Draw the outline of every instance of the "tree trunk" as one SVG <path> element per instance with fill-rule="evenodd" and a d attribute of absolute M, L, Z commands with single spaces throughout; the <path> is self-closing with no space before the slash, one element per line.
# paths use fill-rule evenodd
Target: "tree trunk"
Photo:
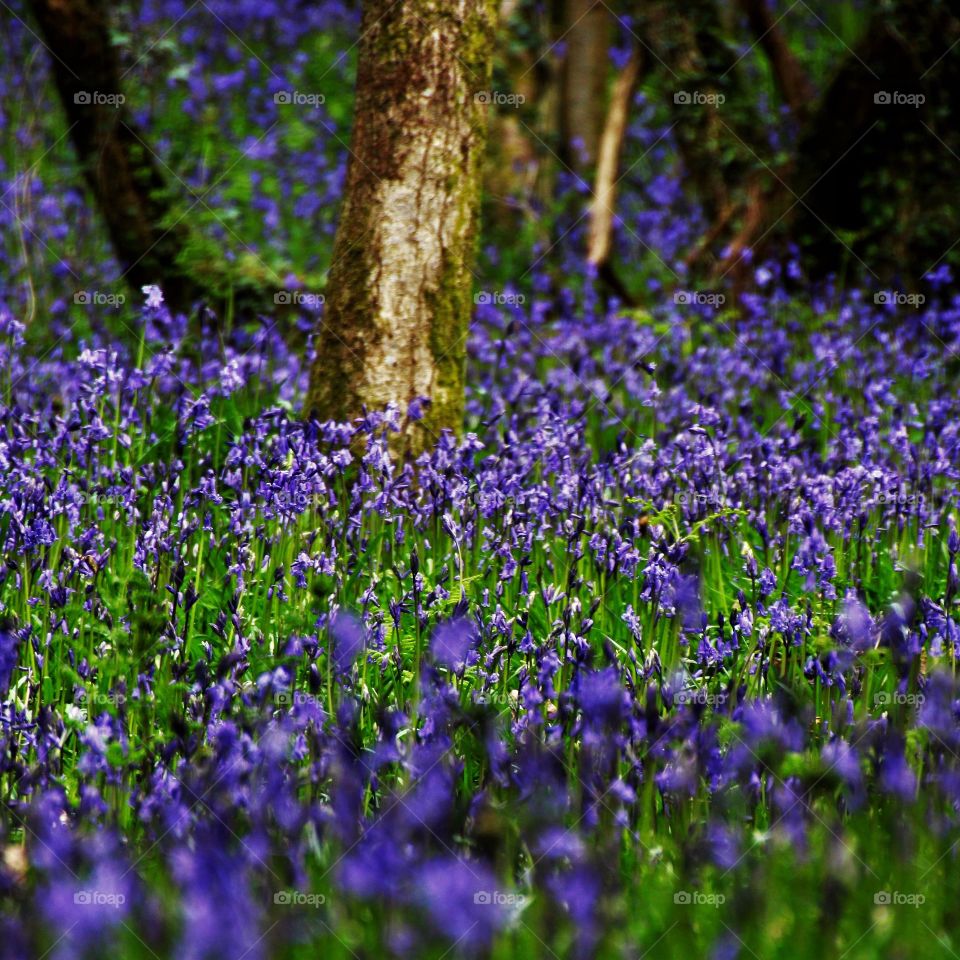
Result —
<path fill-rule="evenodd" d="M 596 160 L 603 120 L 609 60 L 610 16 L 608 8 L 599 0 L 566 0 L 563 39 L 566 45 L 563 75 L 562 131 L 567 162 L 576 170 L 592 167 Z"/>
<path fill-rule="evenodd" d="M 803 198 L 789 223 L 813 276 L 840 270 L 846 260 L 885 280 L 915 283 L 948 253 L 957 253 L 958 219 L 955 199 L 960 137 L 955 119 L 960 108 L 960 70 L 955 45 L 960 43 L 960 4 L 910 0 L 898 0 L 877 7 L 862 38 L 841 63 L 797 141 L 793 194 Z M 897 103 L 895 96 L 920 98 L 920 104 Z"/>
<path fill-rule="evenodd" d="M 524 225 L 536 219 L 535 201 L 544 166 L 543 139 L 548 138 L 542 119 L 550 97 L 532 44 L 500 44 L 494 65 L 497 75 L 507 78 L 509 93 L 515 95 L 516 100 L 489 112 L 488 148 L 484 168 L 483 200 L 483 220 L 488 236 L 494 236 L 494 242 L 511 243 Z M 519 29 L 534 35 L 538 28 L 537 11 L 528 8 L 518 11 L 519 0 L 501 0 L 499 14 L 500 30 L 509 32 Z M 516 15 L 516 21 L 511 23 L 510 18 Z"/>
<path fill-rule="evenodd" d="M 722 272 L 732 272 L 743 248 L 752 248 L 753 260 L 796 244 L 808 276 L 815 278 L 841 273 L 848 265 L 875 281 L 913 286 L 944 259 L 956 266 L 958 219 L 953 201 L 960 139 L 952 122 L 960 103 L 960 66 L 950 52 L 960 40 L 960 5 L 914 0 L 895 0 L 874 9 L 862 37 L 839 63 L 833 77 L 803 123 L 789 160 L 771 176 L 745 220 L 740 236 L 732 242 Z"/>
<path fill-rule="evenodd" d="M 591 205 L 588 238 L 588 263 L 598 267 L 608 262 L 611 253 L 616 201 L 616 189 L 619 179 L 620 161 L 628 125 L 630 108 L 641 71 L 641 55 L 639 47 L 634 47 L 629 60 L 615 82 L 611 95 L 609 108 L 600 144 L 593 201 Z"/>
<path fill-rule="evenodd" d="M 120 278 L 138 292 L 143 285 L 160 285 L 169 306 L 176 310 L 186 310 L 201 299 L 222 316 L 229 307 L 244 316 L 278 311 L 276 295 L 285 285 L 281 277 L 250 251 L 238 257 L 235 265 L 205 252 L 187 217 L 191 207 L 178 200 L 144 134 L 134 122 L 124 98 L 120 64 L 110 37 L 109 4 L 104 0 L 29 0 L 29 5 L 51 59 L 51 70 L 68 123 L 69 133 L 93 201 L 105 222 L 112 247 L 123 272 Z"/>
<path fill-rule="evenodd" d="M 122 92 L 120 67 L 109 33 L 109 5 L 103 0 L 30 0 L 31 9 L 50 54 L 53 77 L 68 120 L 70 135 L 87 184 L 106 223 L 113 248 L 127 280 L 135 287 L 147 284 L 160 284 L 169 303 L 184 307 L 200 293 L 197 285 L 176 262 L 188 236 L 186 223 L 175 224 L 164 176 L 127 110 Z"/>
<path fill-rule="evenodd" d="M 466 336 L 471 309 L 471 265 L 474 252 L 495 17 L 494 0 L 369 0 L 364 9 L 358 67 L 355 116 L 345 197 L 327 287 L 326 314 L 319 326 L 306 412 L 319 419 L 346 421 L 394 403 L 399 408 L 404 426 L 394 448 L 413 455 L 427 447 L 442 429 L 460 430 L 463 415 Z M 419 397 L 430 400 L 421 421 L 408 416 L 409 405 Z"/>

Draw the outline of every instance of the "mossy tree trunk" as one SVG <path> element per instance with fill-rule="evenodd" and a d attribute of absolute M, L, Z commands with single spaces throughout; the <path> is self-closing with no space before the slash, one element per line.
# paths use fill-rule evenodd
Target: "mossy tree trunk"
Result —
<path fill-rule="evenodd" d="M 466 339 L 472 301 L 471 265 L 474 253 L 486 119 L 496 6 L 493 0 L 370 0 L 365 4 L 361 30 L 355 114 L 346 190 L 327 286 L 326 313 L 319 327 L 306 412 L 320 419 L 349 420 L 395 403 L 404 423 L 396 448 L 412 455 L 429 446 L 443 428 L 459 430 L 463 418 Z M 408 407 L 418 397 L 430 400 L 422 420 L 408 417 Z"/>

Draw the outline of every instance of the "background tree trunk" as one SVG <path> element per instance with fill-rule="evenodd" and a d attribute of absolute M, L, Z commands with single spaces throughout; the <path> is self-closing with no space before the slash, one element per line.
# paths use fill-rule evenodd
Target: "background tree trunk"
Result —
<path fill-rule="evenodd" d="M 67 117 L 71 137 L 87 184 L 106 223 L 113 249 L 127 280 L 136 288 L 146 284 L 159 284 L 171 305 L 185 306 L 200 294 L 198 286 L 178 264 L 178 256 L 186 242 L 187 224 L 175 222 L 165 178 L 132 119 L 123 99 L 120 67 L 109 33 L 109 4 L 102 0 L 30 0 L 30 6 L 50 54 L 53 77 Z"/>
<path fill-rule="evenodd" d="M 487 104 L 495 17 L 494 0 L 371 0 L 364 7 L 358 68 L 355 116 L 346 191 L 327 287 L 326 314 L 319 326 L 306 412 L 320 419 L 349 420 L 392 403 L 398 406 L 405 423 L 397 447 L 413 454 L 428 446 L 442 428 L 460 429 L 463 412 L 466 337 L 472 302 L 471 265 L 474 251 Z M 409 404 L 421 396 L 431 400 L 423 420 L 413 422 L 407 415 Z"/>
<path fill-rule="evenodd" d="M 126 104 L 119 59 L 110 34 L 110 4 L 103 0 L 29 0 L 30 8 L 49 53 L 52 73 L 66 117 L 73 146 L 95 205 L 102 216 L 125 282 L 137 293 L 146 284 L 160 285 L 169 306 L 176 310 L 186 310 L 201 299 L 223 317 L 229 306 L 241 316 L 278 312 L 275 294 L 285 285 L 282 278 L 253 253 L 242 254 L 234 264 L 205 252 L 187 216 L 191 208 L 179 200 L 151 147 L 147 135 L 137 127 Z"/>
<path fill-rule="evenodd" d="M 927 0 L 898 0 L 876 7 L 863 36 L 839 66 L 798 138 L 791 203 L 798 197 L 793 216 L 787 220 L 813 277 L 834 271 L 847 260 L 888 281 L 916 284 L 955 244 L 958 232 L 955 200 L 960 139 L 955 118 L 960 107 L 960 65 L 956 44 L 960 43 L 960 2 L 932 3 Z M 897 95 L 922 98 L 920 104 L 889 102 Z"/>
<path fill-rule="evenodd" d="M 566 0 L 564 11 L 563 38 L 566 48 L 563 70 L 563 103 L 561 119 L 566 162 L 576 170 L 592 167 L 596 160 L 603 123 L 609 62 L 609 52 L 611 19 L 608 8 L 599 0 Z"/>
<path fill-rule="evenodd" d="M 730 273 L 744 248 L 751 248 L 754 261 L 794 243 L 808 276 L 815 278 L 841 273 L 848 265 L 877 281 L 914 287 L 956 245 L 957 219 L 953 212 L 959 139 L 954 118 L 960 105 L 960 65 L 950 53 L 960 40 L 960 4 L 909 0 L 895 0 L 874 9 L 862 36 L 839 64 L 818 100 L 809 109 L 790 156 L 766 182 L 749 208 L 738 237 L 729 246 L 722 273 Z"/>
<path fill-rule="evenodd" d="M 536 204 L 540 182 L 554 159 L 544 147 L 543 139 L 550 136 L 546 131 L 552 97 L 546 75 L 548 66 L 533 44 L 529 42 L 502 45 L 494 61 L 495 76 L 506 78 L 508 92 L 523 99 L 489 111 L 488 147 L 484 169 L 483 197 L 485 202 L 482 219 L 488 234 L 495 238 L 503 237 L 504 243 L 515 238 L 528 221 L 537 218 Z M 529 7 L 519 8 L 519 0 L 501 0 L 499 12 L 499 35 L 517 32 L 529 36 L 541 28 L 541 13 Z"/>
<path fill-rule="evenodd" d="M 610 103 L 600 143 L 593 199 L 590 209 L 587 259 L 590 264 L 599 267 L 608 262 L 611 255 L 616 202 L 616 189 L 619 177 L 621 156 L 628 125 L 633 96 L 641 73 L 641 52 L 638 46 L 633 49 L 627 63 L 616 79 L 610 98 Z"/>

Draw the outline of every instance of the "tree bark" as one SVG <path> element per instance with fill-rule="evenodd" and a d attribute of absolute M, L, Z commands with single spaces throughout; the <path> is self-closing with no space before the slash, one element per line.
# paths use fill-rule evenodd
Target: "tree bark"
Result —
<path fill-rule="evenodd" d="M 599 0 L 566 0 L 563 38 L 566 45 L 566 55 L 563 68 L 562 130 L 567 162 L 576 170 L 592 167 L 596 160 L 603 120 L 609 60 L 610 22 L 609 9 Z"/>
<path fill-rule="evenodd" d="M 494 0 L 369 0 L 364 9 L 358 67 L 355 116 L 345 197 L 327 287 L 326 314 L 320 325 L 305 412 L 319 419 L 346 421 L 394 403 L 400 410 L 404 426 L 394 445 L 399 452 L 414 454 L 430 445 L 442 429 L 459 430 L 462 425 L 466 339 L 472 304 L 471 265 L 474 252 L 495 18 Z M 408 416 L 409 405 L 419 397 L 430 401 L 422 420 Z"/>
<path fill-rule="evenodd" d="M 127 280 L 136 288 L 146 284 L 159 284 L 170 304 L 181 308 L 201 294 L 198 285 L 178 263 L 178 255 L 186 243 L 187 225 L 175 223 L 166 180 L 126 107 L 122 91 L 120 66 L 109 33 L 109 5 L 103 0 L 30 0 L 30 6 L 51 57 L 52 74 L 66 115 L 72 141 L 87 184 L 106 223 L 113 249 Z"/>

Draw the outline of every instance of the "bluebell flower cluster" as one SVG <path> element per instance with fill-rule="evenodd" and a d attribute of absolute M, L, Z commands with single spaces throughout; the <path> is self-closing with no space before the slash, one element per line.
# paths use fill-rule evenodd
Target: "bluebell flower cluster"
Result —
<path fill-rule="evenodd" d="M 917 957 L 954 941 L 960 806 L 958 552 L 960 302 L 945 266 L 929 278 L 938 295 L 912 313 L 831 284 L 798 293 L 799 265 L 761 264 L 740 316 L 672 299 L 660 274 L 647 276 L 643 312 L 600 299 L 580 254 L 585 226 L 574 221 L 549 263 L 541 246 L 505 296 L 478 303 L 470 333 L 466 427 L 407 464 L 390 455 L 390 434 L 424 409 L 374 411 L 357 423 L 315 423 L 299 417 L 311 351 L 275 319 L 225 332 L 210 315 L 174 316 L 155 287 L 123 314 L 68 304 L 56 291 L 79 276 L 102 286 L 116 270 L 79 191 L 56 192 L 2 158 L 0 232 L 0 957 L 160 956 L 231 960 L 308 956 L 758 956 L 905 955 L 906 934 L 926 935 Z M 242 153 L 252 215 L 263 229 L 261 252 L 320 248 L 331 236 L 346 165 L 340 118 L 319 102 L 310 124 L 296 123 L 273 96 L 291 88 L 317 94 L 347 76 L 339 46 L 321 71 L 302 48 L 329 29 L 356 30 L 356 4 L 150 0 L 130 10 L 131 28 L 158 32 L 178 23 L 178 64 L 160 42 L 129 66 L 131 76 Z M 682 275 L 682 255 L 704 230 L 669 162 L 669 136 L 641 95 L 630 141 L 662 162 L 638 191 L 624 191 L 616 231 L 620 250 L 640 239 Z M 203 151 L 175 159 L 173 134 L 157 148 L 218 211 L 233 205 L 232 181 L 212 182 Z M 27 283 L 32 264 L 15 241 L 22 228 L 56 246 L 44 285 Z M 263 136 L 238 133 L 218 104 L 240 97 Z M 0 75 L 2 121 L 25 80 L 4 62 Z M 226 249 L 234 243 L 230 218 L 206 225 Z M 28 321 L 39 316 L 52 338 L 37 350 Z M 498 276 L 503 252 L 490 246 L 480 268 Z M 24 50 L 30 35 L 16 24 L 2 42 Z M 39 150 L 42 138 L 27 125 L 19 147 Z M 585 185 L 561 176 L 560 192 L 582 195 Z M 269 67 L 249 47 L 276 52 Z M 924 909 L 893 911 L 907 896 Z"/>

